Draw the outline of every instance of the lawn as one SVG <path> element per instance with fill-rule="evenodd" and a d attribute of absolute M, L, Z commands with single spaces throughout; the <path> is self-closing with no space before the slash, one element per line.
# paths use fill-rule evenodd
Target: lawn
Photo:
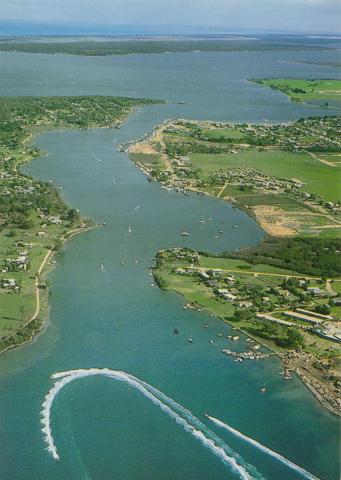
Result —
<path fill-rule="evenodd" d="M 226 258 L 218 257 L 212 257 L 200 256 L 200 266 L 206 268 L 212 268 L 228 270 L 239 270 L 246 274 L 249 272 L 260 272 L 265 273 L 291 275 L 295 275 L 299 276 L 301 273 L 295 271 L 284 269 L 264 264 L 251 264 L 243 260 L 237 259 Z"/>
<path fill-rule="evenodd" d="M 206 130 L 203 132 L 205 136 L 206 137 L 210 139 L 217 139 L 224 138 L 224 139 L 228 138 L 239 139 L 244 137 L 245 135 L 240 129 L 236 128 L 226 127 L 228 128 L 217 128 Z"/>
<path fill-rule="evenodd" d="M 288 95 L 293 99 L 298 101 L 321 100 L 324 102 L 328 102 L 330 100 L 337 101 L 341 101 L 341 80 L 330 79 L 320 80 L 289 79 L 288 79 L 267 79 L 256 81 L 260 83 L 269 87 L 280 91 Z"/>

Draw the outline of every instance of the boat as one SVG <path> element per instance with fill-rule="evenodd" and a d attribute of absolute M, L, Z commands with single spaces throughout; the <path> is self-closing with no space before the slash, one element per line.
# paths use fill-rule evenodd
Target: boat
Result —
<path fill-rule="evenodd" d="M 100 265 L 100 269 L 103 273 L 105 270 L 104 264 L 102 264 Z"/>
<path fill-rule="evenodd" d="M 199 223 L 204 224 L 205 222 L 205 220 L 200 220 Z"/>
<path fill-rule="evenodd" d="M 189 343 L 193 343 L 193 339 L 190 337 L 189 336 L 188 341 Z"/>
<path fill-rule="evenodd" d="M 179 234 L 182 236 L 189 236 L 189 233 L 185 231 L 184 231 Z"/>
<path fill-rule="evenodd" d="M 260 392 L 263 393 L 267 391 L 265 390 L 267 390 L 265 386 L 264 386 L 260 388 Z"/>
<path fill-rule="evenodd" d="M 239 228 L 239 226 L 238 225 L 234 225 L 233 228 Z"/>
<path fill-rule="evenodd" d="M 128 231 L 130 234 L 132 231 L 132 229 L 130 225 L 129 224 Z"/>
<path fill-rule="evenodd" d="M 121 260 L 121 265 L 124 265 L 125 263 L 124 259 Z"/>
<path fill-rule="evenodd" d="M 210 343 L 211 344 L 212 344 L 213 346 L 214 342 L 211 338 Z"/>
<path fill-rule="evenodd" d="M 176 328 L 174 328 L 173 333 L 177 335 L 179 334 L 179 330 Z"/>
<path fill-rule="evenodd" d="M 206 324 L 202 327 L 206 329 L 208 328 L 208 325 Z"/>

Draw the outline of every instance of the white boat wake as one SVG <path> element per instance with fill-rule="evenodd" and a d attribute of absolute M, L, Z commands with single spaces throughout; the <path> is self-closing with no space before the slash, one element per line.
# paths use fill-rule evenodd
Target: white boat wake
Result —
<path fill-rule="evenodd" d="M 54 401 L 60 391 L 68 384 L 73 381 L 81 378 L 99 375 L 127 383 L 131 386 L 139 391 L 173 419 L 214 454 L 237 475 L 243 480 L 264 480 L 264 477 L 251 465 L 246 462 L 231 448 L 221 439 L 211 431 L 197 418 L 192 413 L 158 390 L 150 385 L 134 376 L 122 371 L 116 371 L 106 368 L 101 369 L 95 368 L 90 369 L 84 369 L 72 370 L 53 374 L 51 378 L 56 380 L 53 387 L 48 392 L 42 405 L 41 417 L 42 429 L 48 452 L 52 455 L 55 460 L 59 460 L 59 456 L 52 433 L 51 420 L 51 412 Z"/>
<path fill-rule="evenodd" d="M 131 212 L 131 213 L 135 213 L 137 211 L 141 208 L 141 205 L 138 205 L 132 209 Z"/>
<path fill-rule="evenodd" d="M 237 437 L 254 446 L 258 449 L 275 458 L 290 468 L 294 470 L 300 474 L 304 477 L 310 480 L 319 480 L 317 477 L 307 471 L 303 468 L 292 462 L 276 452 L 265 446 L 253 439 L 247 436 L 230 426 L 216 418 L 208 415 L 205 416 L 212 421 L 216 425 L 228 431 Z"/>
<path fill-rule="evenodd" d="M 102 160 L 99 156 L 94 153 L 93 154 L 93 155 L 96 159 L 98 162 L 102 162 Z"/>

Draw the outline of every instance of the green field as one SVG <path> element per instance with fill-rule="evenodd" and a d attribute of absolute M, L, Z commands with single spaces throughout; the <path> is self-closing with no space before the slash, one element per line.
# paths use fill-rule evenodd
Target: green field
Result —
<path fill-rule="evenodd" d="M 238 139 L 242 138 L 246 135 L 239 129 L 237 128 L 221 128 L 217 129 L 210 129 L 206 130 L 203 132 L 205 136 L 206 137 L 210 139 L 225 139 L 229 138 Z"/>
<path fill-rule="evenodd" d="M 319 159 L 325 160 L 329 162 L 340 162 L 341 164 L 341 155 L 339 154 L 319 154 L 317 155 Z"/>
<path fill-rule="evenodd" d="M 340 102 L 341 100 L 341 80 L 330 79 L 320 80 L 289 79 L 288 79 L 263 79 L 259 80 L 256 80 L 256 82 L 287 94 L 292 100 L 301 102 L 304 101 L 308 102 L 317 100 L 324 104 L 329 102 L 330 100 Z"/>
<path fill-rule="evenodd" d="M 285 179 L 296 178 L 306 184 L 302 190 L 323 196 L 328 201 L 338 201 L 341 197 L 340 187 L 341 173 L 341 168 L 337 167 L 333 168 L 320 162 L 309 155 L 305 153 L 294 153 L 277 150 L 273 151 L 260 151 L 252 148 L 252 150 L 240 151 L 236 154 L 231 153 L 223 154 L 194 154 L 190 156 L 193 163 L 194 167 L 200 169 L 204 177 L 208 177 L 214 170 L 230 168 L 253 168 L 258 170 L 269 176 Z"/>
<path fill-rule="evenodd" d="M 200 256 L 199 265 L 201 267 L 207 268 L 211 268 L 231 270 L 240 270 L 246 273 L 251 272 L 259 272 L 275 274 L 284 275 L 298 275 L 299 277 L 300 273 L 292 270 L 275 267 L 270 265 L 262 264 L 251 264 L 243 260 L 239 259 L 226 258 L 205 256 Z"/>

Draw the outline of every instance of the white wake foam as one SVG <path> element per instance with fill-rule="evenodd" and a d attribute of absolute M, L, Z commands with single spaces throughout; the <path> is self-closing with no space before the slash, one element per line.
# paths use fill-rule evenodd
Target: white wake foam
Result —
<path fill-rule="evenodd" d="M 254 467 L 248 464 L 217 436 L 212 432 L 198 419 L 193 414 L 164 394 L 150 385 L 127 373 L 122 371 L 115 371 L 107 368 L 101 369 L 93 368 L 91 369 L 79 369 L 56 373 L 50 377 L 56 381 L 54 385 L 47 394 L 42 405 L 41 416 L 42 430 L 48 450 L 55 460 L 59 460 L 59 455 L 52 435 L 51 420 L 51 411 L 53 403 L 59 392 L 69 383 L 77 379 L 97 375 L 105 376 L 120 381 L 127 383 L 139 391 L 173 419 L 195 438 L 199 440 L 202 444 L 218 457 L 235 473 L 243 480 L 253 480 L 251 479 L 264 480 Z"/>
<path fill-rule="evenodd" d="M 231 433 L 235 436 L 241 439 L 254 446 L 258 449 L 275 458 L 290 468 L 294 470 L 300 474 L 304 477 L 310 480 L 319 480 L 318 478 L 301 467 L 286 458 L 280 454 L 263 445 L 255 440 L 245 435 L 227 424 L 212 416 L 206 415 L 213 423 L 223 428 Z"/>

